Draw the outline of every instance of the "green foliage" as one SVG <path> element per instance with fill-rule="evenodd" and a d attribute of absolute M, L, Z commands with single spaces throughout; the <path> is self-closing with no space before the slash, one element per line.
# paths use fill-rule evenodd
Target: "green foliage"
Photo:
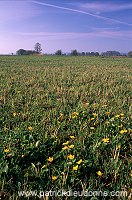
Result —
<path fill-rule="evenodd" d="M 20 49 L 15 53 L 18 55 L 31 55 L 36 54 L 36 51 L 28 50 Z"/>
<path fill-rule="evenodd" d="M 132 51 L 130 51 L 129 53 L 128 51 L 128 56 L 131 57 L 132 57 Z"/>
<path fill-rule="evenodd" d="M 55 54 L 56 55 L 62 55 L 62 51 L 61 50 L 57 50 Z"/>
<path fill-rule="evenodd" d="M 121 55 L 120 52 L 116 51 L 106 51 L 108 52 L 104 52 L 103 51 L 102 56 L 120 56 Z"/>
<path fill-rule="evenodd" d="M 74 50 L 72 50 L 71 53 L 72 56 L 78 56 L 79 54 L 76 49 Z"/>
<path fill-rule="evenodd" d="M 25 191 L 34 190 L 41 191 L 54 190 L 73 190 L 84 191 L 88 190 L 109 191 L 121 191 L 125 189 L 129 196 L 132 172 L 130 167 L 131 161 L 131 100 L 131 58 L 118 58 L 114 59 L 110 58 L 83 57 L 33 56 L 12 56 L 6 57 L 0 57 L 1 89 L 1 93 L 0 97 L 2 114 L 0 120 L 1 125 L 0 140 L 1 145 L 0 152 L 0 178 L 1 194 L 2 198 L 13 199 L 19 199 L 18 195 L 18 191 L 25 190 Z M 63 197 L 57 197 L 59 200 Z"/>
<path fill-rule="evenodd" d="M 16 53 L 18 55 L 24 55 L 26 52 L 27 51 L 23 49 L 19 49 Z"/>

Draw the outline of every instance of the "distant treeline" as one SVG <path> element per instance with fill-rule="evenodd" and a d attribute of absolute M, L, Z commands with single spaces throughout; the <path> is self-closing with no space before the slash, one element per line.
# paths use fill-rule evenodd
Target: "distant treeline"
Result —
<path fill-rule="evenodd" d="M 36 51 L 30 50 L 19 49 L 16 53 L 18 55 L 32 55 L 38 53 Z"/>
<path fill-rule="evenodd" d="M 127 54 L 123 54 L 117 51 L 108 51 L 100 53 L 98 52 L 79 52 L 75 49 L 76 50 L 72 50 L 71 53 L 63 53 L 62 50 L 58 50 L 53 54 L 45 54 L 48 55 L 56 55 L 60 56 L 64 55 L 79 56 L 109 56 L 107 57 L 112 56 L 127 56 L 132 57 L 132 51 L 128 52 Z M 15 53 L 18 55 L 28 55 L 41 54 L 41 52 L 38 52 L 34 50 L 28 50 L 20 49 Z"/>

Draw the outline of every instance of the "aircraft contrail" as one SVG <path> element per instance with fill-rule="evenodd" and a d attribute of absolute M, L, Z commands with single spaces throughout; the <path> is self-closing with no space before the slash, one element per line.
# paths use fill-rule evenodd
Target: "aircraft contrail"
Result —
<path fill-rule="evenodd" d="M 69 8 L 60 6 L 58 6 L 51 4 L 41 2 L 35 1 L 34 0 L 30 2 L 41 5 L 50 7 L 59 9 L 64 10 L 66 10 L 79 13 L 91 16 L 99 19 L 111 22 L 118 23 L 130 26 L 132 26 L 132 24 L 126 23 L 128 22 L 124 22 L 114 19 L 105 17 L 98 15 L 83 11 L 76 9 Z"/>

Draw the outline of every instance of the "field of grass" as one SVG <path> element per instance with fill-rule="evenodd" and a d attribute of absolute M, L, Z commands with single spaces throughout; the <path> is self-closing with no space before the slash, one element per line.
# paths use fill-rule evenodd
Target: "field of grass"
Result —
<path fill-rule="evenodd" d="M 17 200 L 20 199 L 28 199 L 27 196 L 19 197 L 18 192 L 23 191 L 37 191 L 38 197 L 31 197 L 30 199 L 42 199 L 39 191 L 56 191 L 63 190 L 67 191 L 71 190 L 76 191 L 121 191 L 125 190 L 127 194 L 126 197 L 120 196 L 116 197 L 98 197 L 98 199 L 130 199 L 132 170 L 131 167 L 131 113 L 132 85 L 132 58 L 98 58 L 94 57 L 32 56 L 0 56 L 0 73 L 1 79 L 0 88 L 1 92 L 0 97 L 1 109 L 0 128 L 0 193 L 1 199 Z M 81 197 L 56 197 L 55 199 L 84 199 Z M 55 197 L 46 198 L 47 200 Z M 93 197 L 84 197 L 90 199 Z"/>

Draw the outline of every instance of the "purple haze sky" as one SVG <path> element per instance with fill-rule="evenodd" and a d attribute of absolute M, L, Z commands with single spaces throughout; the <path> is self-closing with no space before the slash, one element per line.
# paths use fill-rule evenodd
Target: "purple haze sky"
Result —
<path fill-rule="evenodd" d="M 132 50 L 132 0 L 60 0 L 0 0 L 0 54 L 11 53 L 15 53 L 19 48 L 28 49 L 33 49 L 36 42 L 40 42 L 44 53 L 53 53 L 60 48 L 63 52 L 69 52 L 73 49 L 77 49 L 79 51 L 97 51 L 102 52 L 108 50 L 116 50 L 122 52 L 127 52 Z"/>

